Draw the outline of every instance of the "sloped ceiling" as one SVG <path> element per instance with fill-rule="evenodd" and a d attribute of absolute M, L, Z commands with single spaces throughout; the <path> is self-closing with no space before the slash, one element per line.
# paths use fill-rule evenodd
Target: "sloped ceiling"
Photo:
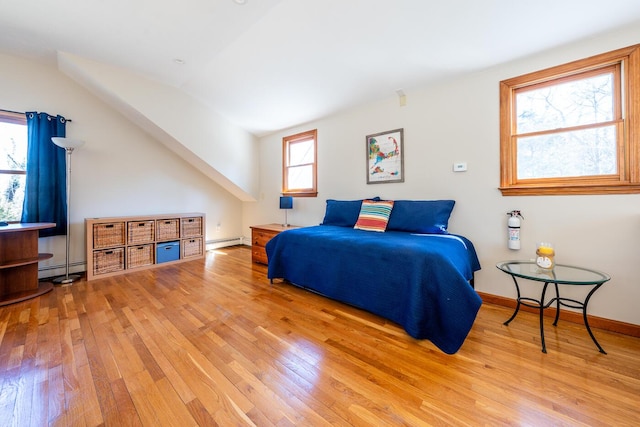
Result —
<path fill-rule="evenodd" d="M 0 51 L 54 62 L 58 50 L 119 67 L 183 90 L 243 129 L 259 135 L 322 117 L 352 106 L 391 96 L 400 88 L 406 91 L 448 75 L 473 71 L 633 23 L 640 23 L 640 2 L 636 0 L 540 0 L 533 2 L 506 0 L 194 0 L 55 0 L 0 0 Z"/>
<path fill-rule="evenodd" d="M 193 99 L 232 125 L 252 135 L 259 136 L 327 116 L 348 108 L 392 96 L 400 89 L 409 95 L 411 90 L 453 75 L 471 72 L 625 26 L 640 25 L 640 0 L 539 0 L 535 2 L 515 0 L 217 0 L 33 0 L 0 0 L 0 51 L 54 64 L 59 52 L 100 63 L 169 87 Z M 93 81 L 90 76 L 69 75 L 87 82 Z M 145 123 L 157 126 L 161 132 L 166 132 L 164 123 Z M 95 90 L 109 92 L 109 86 L 104 84 Z M 122 104 L 123 109 L 142 108 Z"/>

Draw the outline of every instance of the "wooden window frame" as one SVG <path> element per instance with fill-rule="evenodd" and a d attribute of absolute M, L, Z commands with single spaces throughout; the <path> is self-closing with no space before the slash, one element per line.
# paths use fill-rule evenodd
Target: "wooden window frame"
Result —
<path fill-rule="evenodd" d="M 506 80 L 500 82 L 500 190 L 503 196 L 530 195 L 610 194 L 625 194 L 640 193 L 640 44 L 639 44 Z M 618 172 L 612 175 L 517 180 L 516 122 L 515 97 L 518 90 L 539 85 L 557 84 L 592 71 L 601 70 L 609 67 L 618 68 L 618 77 L 614 74 L 614 90 L 620 89 L 614 99 L 614 121 L 618 130 Z"/>
<path fill-rule="evenodd" d="M 318 192 L 317 189 L 317 147 L 318 143 L 317 136 L 317 129 L 303 132 L 297 134 L 283 137 L 282 154 L 283 152 L 282 175 L 282 194 L 295 197 L 316 197 Z M 313 139 L 314 143 L 314 159 L 312 163 L 306 164 L 312 166 L 312 187 L 305 189 L 289 189 L 288 181 L 289 159 L 289 148 L 291 145 L 296 143 L 310 140 Z M 299 167 L 303 165 L 295 165 Z"/>
<path fill-rule="evenodd" d="M 0 110 L 0 121 L 4 123 L 9 123 L 18 124 L 22 125 L 27 126 L 27 122 L 26 118 L 24 114 L 17 113 L 5 111 Z M 14 175 L 12 174 L 21 175 L 26 175 L 26 170 L 6 170 L 0 169 L 0 174 L 7 174 Z"/>
<path fill-rule="evenodd" d="M 0 110 L 0 121 L 4 123 L 10 123 L 24 125 L 26 128 L 27 122 L 25 114 L 13 112 Z M 16 170 L 10 169 L 8 170 L 0 169 L 0 174 L 7 175 L 26 175 L 26 170 Z M 19 223 L 19 221 L 9 221 L 9 223 Z"/>

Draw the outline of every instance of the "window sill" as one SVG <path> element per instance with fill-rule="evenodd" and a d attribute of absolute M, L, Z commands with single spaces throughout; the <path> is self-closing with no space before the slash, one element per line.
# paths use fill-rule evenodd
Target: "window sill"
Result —
<path fill-rule="evenodd" d="M 613 194 L 633 194 L 640 193 L 640 184 L 618 184 L 614 185 L 592 185 L 572 186 L 568 185 L 556 186 L 547 186 L 543 187 L 539 186 L 532 187 L 526 186 L 518 186 L 500 187 L 498 188 L 501 192 L 503 196 L 523 196 L 521 195 L 532 196 L 561 195 L 590 195 Z"/>
<path fill-rule="evenodd" d="M 318 192 L 282 192 L 281 194 L 284 196 L 301 197 L 317 197 Z"/>

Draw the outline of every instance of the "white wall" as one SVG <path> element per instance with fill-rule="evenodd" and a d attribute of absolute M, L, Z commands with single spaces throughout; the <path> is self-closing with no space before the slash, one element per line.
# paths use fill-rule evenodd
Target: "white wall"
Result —
<path fill-rule="evenodd" d="M 260 195 L 257 203 L 245 203 L 243 225 L 247 236 L 250 224 L 282 222 L 283 214 L 278 208 L 278 199 L 281 188 L 281 143 L 283 136 L 314 128 L 318 129 L 319 194 L 318 198 L 299 198 L 294 200 L 294 209 L 289 212 L 289 223 L 301 225 L 313 225 L 322 221 L 326 198 L 352 199 L 376 196 L 393 199 L 453 199 L 457 201 L 450 223 L 450 231 L 469 237 L 475 244 L 482 266 L 476 277 L 477 291 L 515 298 L 515 292 L 511 279 L 494 267 L 498 261 L 510 259 L 532 259 L 536 241 L 553 241 L 557 251 L 556 262 L 586 266 L 609 273 L 613 279 L 596 293 L 589 305 L 589 314 L 640 325 L 640 312 L 637 308 L 640 297 L 640 195 L 626 195 L 503 197 L 499 190 L 499 81 L 504 79 L 634 44 L 640 43 L 640 29 L 630 28 L 498 67 L 419 89 L 405 89 L 408 104 L 401 108 L 396 97 L 262 138 L 260 152 Z M 405 183 L 366 185 L 366 134 L 404 127 Z M 522 248 L 519 252 L 507 249 L 506 213 L 514 209 L 522 210 L 525 219 L 522 226 Z M 586 293 L 585 289 L 564 287 L 563 294 L 581 299 Z M 468 162 L 468 172 L 452 173 L 452 163 L 460 161 Z M 523 290 L 539 297 L 539 284 L 530 281 Z"/>
<path fill-rule="evenodd" d="M 71 209 L 71 253 L 70 260 L 72 264 L 85 261 L 85 246 L 84 217 L 99 217 L 191 212 L 204 212 L 207 218 L 206 240 L 215 240 L 242 236 L 242 202 L 223 189 L 121 115 L 60 72 L 55 67 L 0 54 L 0 108 L 19 111 L 38 111 L 62 115 L 73 120 L 67 126 L 67 136 L 83 139 L 87 143 L 72 154 Z M 40 264 L 45 267 L 65 265 L 65 236 L 40 239 L 40 251 L 54 253 L 53 258 Z M 84 266 L 76 266 L 71 271 L 85 270 Z M 64 274 L 63 270 L 54 270 L 55 274 Z M 45 271 L 41 276 L 52 275 Z M 219 223 L 221 231 L 216 231 Z"/>
<path fill-rule="evenodd" d="M 475 277 L 478 291 L 511 297 L 515 295 L 510 279 L 494 267 L 499 260 L 533 257 L 535 241 L 548 240 L 556 244 L 558 262 L 588 266 L 608 272 L 613 278 L 592 298 L 590 314 L 640 325 L 640 312 L 635 308 L 640 298 L 640 266 L 637 239 L 640 234 L 640 195 L 519 197 L 502 197 L 499 190 L 498 82 L 507 78 L 640 42 L 640 29 L 628 29 L 421 89 L 405 88 L 408 106 L 400 107 L 394 94 L 388 99 L 260 139 L 259 201 L 242 203 L 131 122 L 51 66 L 0 54 L 0 108 L 20 111 L 37 110 L 72 118 L 66 134 L 86 140 L 86 145 L 73 154 L 71 215 L 72 229 L 71 263 L 84 262 L 84 218 L 196 211 L 207 214 L 206 240 L 249 236 L 249 225 L 284 220 L 277 203 L 281 188 L 281 137 L 317 127 L 319 142 L 319 197 L 296 199 L 288 221 L 302 226 L 321 222 L 326 198 L 352 199 L 375 196 L 412 199 L 452 198 L 457 201 L 450 223 L 450 231 L 468 236 L 475 243 L 483 268 Z M 405 131 L 405 183 L 366 185 L 366 135 L 402 127 Z M 524 215 L 521 252 L 506 249 L 506 211 L 521 209 Z M 64 237 L 40 239 L 40 251 L 55 253 L 45 265 L 57 266 L 65 264 Z M 463 173 L 452 173 L 452 162 L 467 161 L 470 169 Z M 568 289 L 567 296 L 584 295 L 583 290 Z M 537 293 L 537 284 L 530 287 Z"/>

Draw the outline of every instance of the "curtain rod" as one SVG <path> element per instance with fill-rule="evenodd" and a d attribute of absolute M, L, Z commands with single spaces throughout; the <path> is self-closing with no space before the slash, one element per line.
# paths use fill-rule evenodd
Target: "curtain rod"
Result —
<path fill-rule="evenodd" d="M 17 114 L 25 114 L 25 112 L 16 111 L 4 109 L 0 109 L 1 112 L 5 112 Z M 65 121 L 68 122 L 72 122 L 72 120 L 70 119 L 65 118 Z"/>

